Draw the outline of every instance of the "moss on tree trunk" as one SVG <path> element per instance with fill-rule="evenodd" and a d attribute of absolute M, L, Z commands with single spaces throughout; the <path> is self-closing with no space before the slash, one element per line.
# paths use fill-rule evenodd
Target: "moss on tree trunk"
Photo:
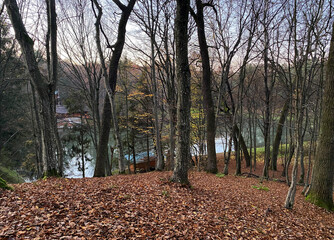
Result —
<path fill-rule="evenodd" d="M 334 26 L 333 24 L 332 36 L 327 67 L 327 73 L 324 88 L 323 103 L 320 127 L 320 133 L 314 165 L 312 181 L 310 190 L 306 200 L 321 207 L 334 211 L 333 195 L 334 173 L 334 97 Z"/>

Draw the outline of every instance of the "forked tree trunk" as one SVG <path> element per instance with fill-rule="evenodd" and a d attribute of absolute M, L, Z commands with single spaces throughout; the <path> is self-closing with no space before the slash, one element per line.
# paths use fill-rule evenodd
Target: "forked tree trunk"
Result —
<path fill-rule="evenodd" d="M 104 106 L 104 110 L 109 112 L 103 113 L 104 117 L 102 117 L 102 131 L 100 133 L 100 139 L 98 148 L 96 169 L 100 169 L 95 176 L 101 177 L 106 176 L 106 163 L 108 158 L 103 157 L 108 151 L 108 145 L 111 121 L 108 117 L 110 111 L 111 115 L 110 117 L 113 121 L 116 141 L 119 151 L 119 172 L 124 174 L 125 170 L 123 147 L 120 135 L 114 100 L 116 88 L 118 69 L 119 62 L 123 49 L 125 41 L 126 28 L 127 22 L 134 6 L 136 0 L 130 0 L 127 6 L 123 5 L 121 2 L 114 0 L 114 2 L 122 11 L 118 26 L 117 37 L 116 43 L 112 47 L 114 50 L 109 63 L 109 72 L 107 70 L 101 46 L 100 34 L 102 11 L 102 7 L 99 5 L 97 0 L 92 0 L 92 2 L 98 10 L 98 14 L 96 16 L 95 28 L 96 32 L 96 42 L 105 80 L 105 85 L 107 92 L 107 97 L 109 97 L 110 110 L 107 107 L 109 106 Z M 103 130 L 104 126 L 106 131 Z"/>

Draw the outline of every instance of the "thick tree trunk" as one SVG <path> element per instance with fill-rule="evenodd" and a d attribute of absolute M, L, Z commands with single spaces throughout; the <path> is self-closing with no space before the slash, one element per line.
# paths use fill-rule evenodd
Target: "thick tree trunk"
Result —
<path fill-rule="evenodd" d="M 112 116 L 111 113 L 111 106 L 109 97 L 106 95 L 104 100 L 104 104 L 102 116 L 102 121 L 101 130 L 99 136 L 99 142 L 97 151 L 97 155 L 95 168 L 94 173 L 94 177 L 105 177 L 106 175 L 106 165 L 108 157 L 108 148 L 109 136 L 111 125 Z"/>
<path fill-rule="evenodd" d="M 117 143 L 117 147 L 119 151 L 118 165 L 119 169 L 119 173 L 123 174 L 125 172 L 124 153 L 122 141 L 120 132 L 119 127 L 118 120 L 117 116 L 115 103 L 114 98 L 114 96 L 110 97 L 110 95 L 109 94 L 109 98 L 111 98 L 111 115 L 112 117 L 115 135 L 116 143 Z"/>
<path fill-rule="evenodd" d="M 190 158 L 190 109 L 191 105 L 190 90 L 190 72 L 188 58 L 188 17 L 190 5 L 190 0 L 177 0 L 177 6 L 175 24 L 176 57 L 176 75 L 178 90 L 177 115 L 177 148 L 176 159 L 172 178 L 171 179 L 172 181 L 184 184 L 189 184 L 188 175 L 188 170 Z"/>
<path fill-rule="evenodd" d="M 332 36 L 327 67 L 327 72 L 324 89 L 322 111 L 320 127 L 320 133 L 314 165 L 311 186 L 310 190 L 306 199 L 312 203 L 324 208 L 334 211 L 333 195 L 334 173 L 334 123 L 334 25 L 333 23 Z"/>
<path fill-rule="evenodd" d="M 49 81 L 52 94 L 51 93 L 50 99 L 53 109 L 55 115 L 55 100 L 54 93 L 56 89 L 56 85 L 58 77 L 58 67 L 57 44 L 57 24 L 56 7 L 55 0 L 47 0 L 48 32 L 48 37 L 49 41 L 47 44 L 48 47 L 50 43 L 50 48 L 47 54 L 49 56 L 48 60 L 49 70 Z M 58 173 L 61 177 L 63 174 L 63 150 L 57 127 L 57 121 L 56 116 L 54 116 L 52 130 L 54 136 L 56 149 L 57 149 L 58 161 Z"/>
<path fill-rule="evenodd" d="M 58 163 L 55 152 L 56 149 L 54 143 L 55 139 L 53 133 L 53 124 L 55 116 L 52 103 L 46 96 L 45 99 L 40 99 L 41 109 L 41 120 L 42 130 L 41 128 L 42 136 L 42 146 L 43 176 L 58 176 Z"/>
<path fill-rule="evenodd" d="M 207 151 L 207 162 L 206 171 L 212 173 L 218 173 L 217 164 L 215 144 L 215 134 L 216 128 L 214 106 L 212 97 L 211 82 L 211 75 L 210 62 L 207 42 L 205 32 L 203 9 L 203 4 L 201 0 L 196 0 L 197 13 L 195 14 L 192 10 L 192 14 L 196 22 L 197 26 L 197 32 L 202 62 L 202 87 L 203 101 L 204 111 L 206 118 L 206 129 Z"/>

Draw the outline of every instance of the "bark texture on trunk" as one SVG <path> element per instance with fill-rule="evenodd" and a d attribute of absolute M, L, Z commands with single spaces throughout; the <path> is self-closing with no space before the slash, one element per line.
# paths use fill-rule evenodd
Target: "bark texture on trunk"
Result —
<path fill-rule="evenodd" d="M 198 39 L 200 48 L 200 52 L 202 61 L 202 87 L 203 101 L 204 111 L 206 118 L 206 124 L 205 122 L 206 129 L 207 151 L 207 162 L 206 171 L 212 173 L 218 173 L 217 164 L 215 144 L 215 134 L 216 128 L 214 106 L 212 97 L 211 84 L 211 75 L 210 62 L 207 42 L 205 32 L 203 9 L 204 8 L 203 4 L 201 0 L 196 0 L 197 13 L 191 12 L 196 22 Z"/>
<path fill-rule="evenodd" d="M 104 101 L 104 106 L 102 116 L 102 123 L 101 130 L 99 136 L 99 142 L 97 151 L 97 155 L 95 168 L 94 173 L 94 177 L 104 177 L 107 175 L 106 170 L 106 165 L 108 158 L 108 148 L 109 136 L 111 125 L 111 106 L 110 101 L 108 96 L 106 94 Z"/>
<path fill-rule="evenodd" d="M 188 58 L 188 24 L 190 1 L 188 0 L 177 0 L 177 6 L 175 24 L 176 57 L 176 75 L 178 91 L 177 114 L 177 144 L 176 159 L 172 179 L 172 181 L 184 184 L 189 184 L 188 175 L 188 170 L 190 158 L 190 109 L 191 105 L 190 90 L 190 72 Z"/>
<path fill-rule="evenodd" d="M 320 133 L 314 165 L 311 186 L 310 190 L 306 199 L 312 203 L 324 208 L 334 211 L 333 195 L 334 173 L 334 123 L 334 25 L 333 23 L 332 36 L 327 67 L 327 73 L 324 88 L 322 111 L 320 127 Z"/>

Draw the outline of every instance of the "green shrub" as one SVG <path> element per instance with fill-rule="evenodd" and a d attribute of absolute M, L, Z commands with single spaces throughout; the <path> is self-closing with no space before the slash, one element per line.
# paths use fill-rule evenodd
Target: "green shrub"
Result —
<path fill-rule="evenodd" d="M 216 177 L 221 178 L 225 176 L 226 175 L 222 173 L 218 173 L 217 172 Z"/>
<path fill-rule="evenodd" d="M 253 190 L 254 189 L 266 191 L 269 191 L 269 188 L 265 186 L 264 187 L 261 183 L 258 187 L 257 185 L 252 185 Z"/>

